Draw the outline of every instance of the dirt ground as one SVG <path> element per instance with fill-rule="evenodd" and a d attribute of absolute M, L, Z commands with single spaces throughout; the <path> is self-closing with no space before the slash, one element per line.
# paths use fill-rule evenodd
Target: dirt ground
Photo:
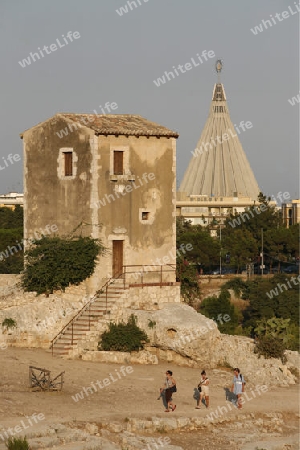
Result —
<path fill-rule="evenodd" d="M 137 365 L 121 367 L 117 364 L 107 364 L 76 360 L 68 360 L 52 357 L 51 353 L 40 349 L 10 348 L 0 351 L 0 425 L 4 428 L 17 425 L 26 416 L 42 413 L 47 423 L 86 422 L 100 423 L 104 420 L 126 422 L 129 418 L 148 419 L 152 417 L 204 417 L 220 406 L 226 406 L 225 388 L 230 387 L 233 375 L 229 369 L 207 370 L 210 381 L 210 409 L 195 410 L 196 402 L 193 398 L 194 389 L 200 378 L 200 370 L 169 365 L 163 362 L 158 365 Z M 286 388 L 280 387 L 269 389 L 260 396 L 253 397 L 249 394 L 254 387 L 240 368 L 247 381 L 248 396 L 252 399 L 246 402 L 241 411 L 234 408 L 226 414 L 226 418 L 232 416 L 234 422 L 239 421 L 238 414 L 251 415 L 256 419 L 265 414 L 279 412 L 283 415 L 284 425 L 279 436 L 288 436 L 297 433 L 299 414 L 299 390 L 297 385 Z M 215 426 L 213 430 L 168 433 L 172 444 L 189 450 L 218 449 L 237 449 L 242 448 L 239 440 L 237 431 L 226 422 Z M 55 375 L 65 370 L 65 384 L 62 392 L 32 392 L 28 387 L 29 365 L 48 369 Z M 173 370 L 173 374 L 177 382 L 178 391 L 174 396 L 177 407 L 174 412 L 165 413 L 161 400 L 157 400 L 159 388 L 162 384 L 167 369 Z M 82 389 L 95 386 L 85 394 Z M 74 400 L 80 391 L 83 398 Z M 269 433 L 265 433 L 266 439 Z"/>

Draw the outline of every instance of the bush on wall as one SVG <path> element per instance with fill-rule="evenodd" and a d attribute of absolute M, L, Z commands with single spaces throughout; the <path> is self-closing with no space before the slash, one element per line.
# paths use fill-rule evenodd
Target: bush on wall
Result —
<path fill-rule="evenodd" d="M 71 284 L 77 285 L 93 274 L 97 262 L 97 258 L 105 252 L 105 248 L 100 241 L 89 237 L 74 237 L 70 239 L 64 239 L 57 237 L 43 237 L 39 240 L 35 241 L 34 245 L 25 253 L 26 260 L 25 269 L 22 275 L 22 286 L 25 291 L 34 291 L 38 294 L 49 294 L 58 289 L 63 290 Z"/>

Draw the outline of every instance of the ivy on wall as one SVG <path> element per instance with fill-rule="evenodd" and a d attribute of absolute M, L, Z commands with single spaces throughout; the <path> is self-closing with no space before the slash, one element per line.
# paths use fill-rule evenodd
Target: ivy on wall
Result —
<path fill-rule="evenodd" d="M 68 239 L 47 236 L 35 241 L 34 245 L 25 253 L 26 264 L 21 280 L 22 286 L 25 291 L 33 291 L 39 294 L 49 294 L 56 290 L 63 290 L 70 285 L 77 285 L 93 274 L 97 261 L 98 257 L 104 254 L 105 248 L 101 241 L 88 237 L 75 237 Z"/>

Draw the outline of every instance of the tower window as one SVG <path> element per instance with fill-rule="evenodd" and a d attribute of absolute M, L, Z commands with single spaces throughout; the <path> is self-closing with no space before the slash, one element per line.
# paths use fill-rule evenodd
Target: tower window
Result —
<path fill-rule="evenodd" d="M 149 218 L 150 212 L 142 212 L 142 220 L 149 220 Z"/>
<path fill-rule="evenodd" d="M 122 151 L 115 151 L 113 152 L 114 156 L 113 166 L 114 168 L 114 174 L 117 175 L 123 175 L 123 156 L 124 152 Z"/>
<path fill-rule="evenodd" d="M 73 156 L 72 152 L 65 152 L 63 153 L 64 157 L 64 175 L 67 176 L 72 176 L 73 174 Z"/>

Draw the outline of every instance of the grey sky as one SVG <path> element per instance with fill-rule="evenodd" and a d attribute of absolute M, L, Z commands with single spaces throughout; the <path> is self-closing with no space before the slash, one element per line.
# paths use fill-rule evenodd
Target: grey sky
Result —
<path fill-rule="evenodd" d="M 189 62 L 204 50 L 212 50 L 225 61 L 222 77 L 233 123 L 239 124 L 241 120 L 252 122 L 253 128 L 240 134 L 240 139 L 260 187 L 264 193 L 275 196 L 280 191 L 288 191 L 293 199 L 298 196 L 299 174 L 299 104 L 292 105 L 287 101 L 299 93 L 299 14 L 293 0 L 205 0 L 136 0 L 137 7 L 120 16 L 115 10 L 128 3 L 124 0 L 0 0 L 1 103 L 0 108 L 1 145 L 0 155 L 0 181 L 0 193 L 22 190 L 22 162 L 10 162 L 6 159 L 9 154 L 22 154 L 22 144 L 19 133 L 50 117 L 57 112 L 99 112 L 106 102 L 116 102 L 118 106 L 116 113 L 138 114 L 179 132 L 180 137 L 177 143 L 177 185 L 181 181 L 208 115 L 213 86 L 217 79 L 214 69 L 215 57 L 157 88 L 153 81 L 174 67 Z M 62 44 L 68 31 L 81 33 L 79 38 L 23 68 L 18 62 L 59 39 Z M 250 29 L 271 17 L 277 22 L 255 36 Z M 275 14 L 288 10 L 289 5 L 295 13 L 284 19 L 275 19 Z"/>

